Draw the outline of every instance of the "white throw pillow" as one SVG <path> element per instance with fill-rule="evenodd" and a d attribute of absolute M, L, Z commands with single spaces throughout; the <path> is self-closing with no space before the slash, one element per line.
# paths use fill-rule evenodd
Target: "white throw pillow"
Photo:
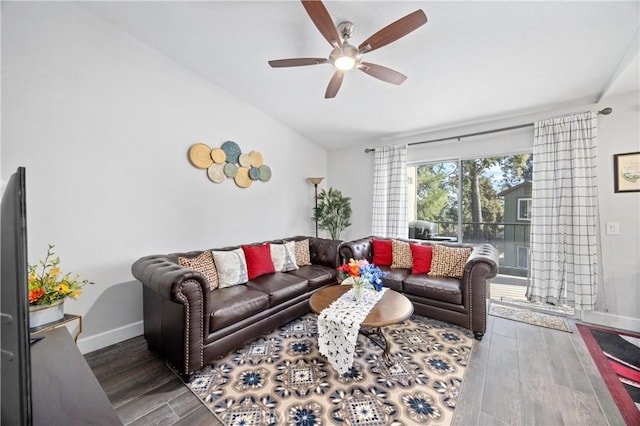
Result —
<path fill-rule="evenodd" d="M 224 288 L 248 282 L 248 277 L 246 259 L 242 248 L 229 251 L 212 251 L 213 256 L 218 274 L 219 288 Z"/>
<path fill-rule="evenodd" d="M 270 246 L 273 263 L 276 271 L 285 272 L 299 269 L 296 263 L 295 256 L 295 243 L 291 241 L 284 244 L 271 244 Z"/>

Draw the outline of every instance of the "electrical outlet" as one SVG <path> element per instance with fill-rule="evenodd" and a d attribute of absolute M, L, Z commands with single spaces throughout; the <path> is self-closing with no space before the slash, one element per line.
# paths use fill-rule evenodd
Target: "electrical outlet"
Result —
<path fill-rule="evenodd" d="M 619 222 L 607 222 L 606 225 L 606 234 L 609 235 L 619 235 L 620 233 L 620 226 Z"/>

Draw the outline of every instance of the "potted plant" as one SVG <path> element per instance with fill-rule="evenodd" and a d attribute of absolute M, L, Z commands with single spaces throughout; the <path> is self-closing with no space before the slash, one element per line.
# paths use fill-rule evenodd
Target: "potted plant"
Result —
<path fill-rule="evenodd" d="M 74 277 L 69 273 L 62 275 L 59 265 L 60 259 L 54 253 L 54 245 L 49 244 L 45 259 L 40 261 L 38 265 L 29 265 L 28 283 L 30 310 L 30 329 L 61 319 L 64 315 L 64 300 L 68 297 L 76 299 L 82 294 L 82 287 L 93 283 L 81 278 L 77 273 Z"/>
<path fill-rule="evenodd" d="M 332 239 L 339 239 L 341 232 L 345 229 L 350 226 L 351 210 L 350 198 L 342 195 L 341 191 L 330 188 L 327 190 L 322 190 L 318 196 L 318 204 L 314 211 L 314 215 L 313 219 L 317 222 L 319 228 L 328 231 Z"/>

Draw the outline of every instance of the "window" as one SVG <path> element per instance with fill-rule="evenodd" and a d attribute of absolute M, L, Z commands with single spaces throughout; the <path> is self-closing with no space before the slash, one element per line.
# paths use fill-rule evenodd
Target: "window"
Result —
<path fill-rule="evenodd" d="M 474 244 L 491 243 L 500 253 L 500 275 L 525 276 L 528 269 L 531 213 L 531 184 L 534 156 L 530 153 L 519 154 L 419 163 L 408 166 L 408 200 L 409 238 L 438 240 L 459 241 Z"/>
<path fill-rule="evenodd" d="M 408 193 L 411 194 L 408 201 L 409 213 L 409 238 L 427 238 L 431 239 L 436 237 L 449 240 L 457 240 L 458 232 L 458 194 L 459 170 L 458 161 L 446 161 L 434 163 L 428 163 L 408 167 Z M 425 227 L 429 227 L 431 232 L 425 232 Z"/>
<path fill-rule="evenodd" d="M 517 219 L 523 221 L 531 221 L 531 198 L 519 198 L 518 201 L 518 212 Z"/>
<path fill-rule="evenodd" d="M 529 247 L 523 246 L 517 246 L 517 257 L 516 266 L 519 268 L 525 269 L 529 269 Z"/>

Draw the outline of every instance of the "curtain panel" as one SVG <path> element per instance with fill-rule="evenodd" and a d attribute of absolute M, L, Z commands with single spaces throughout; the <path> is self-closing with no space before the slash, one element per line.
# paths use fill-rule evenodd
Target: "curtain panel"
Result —
<path fill-rule="evenodd" d="M 597 232 L 598 210 L 597 183 L 597 113 L 588 112 L 565 117 L 536 122 L 535 127 L 533 156 L 534 160 L 532 195 L 531 252 L 531 282 L 526 294 L 530 301 L 569 305 L 579 310 L 592 310 L 595 305 L 598 276 L 598 245 Z"/>
<path fill-rule="evenodd" d="M 407 212 L 406 177 L 407 161 L 407 144 L 394 146 L 376 148 L 374 155 L 374 173 L 372 219 L 372 235 L 396 238 L 408 238 Z"/>

